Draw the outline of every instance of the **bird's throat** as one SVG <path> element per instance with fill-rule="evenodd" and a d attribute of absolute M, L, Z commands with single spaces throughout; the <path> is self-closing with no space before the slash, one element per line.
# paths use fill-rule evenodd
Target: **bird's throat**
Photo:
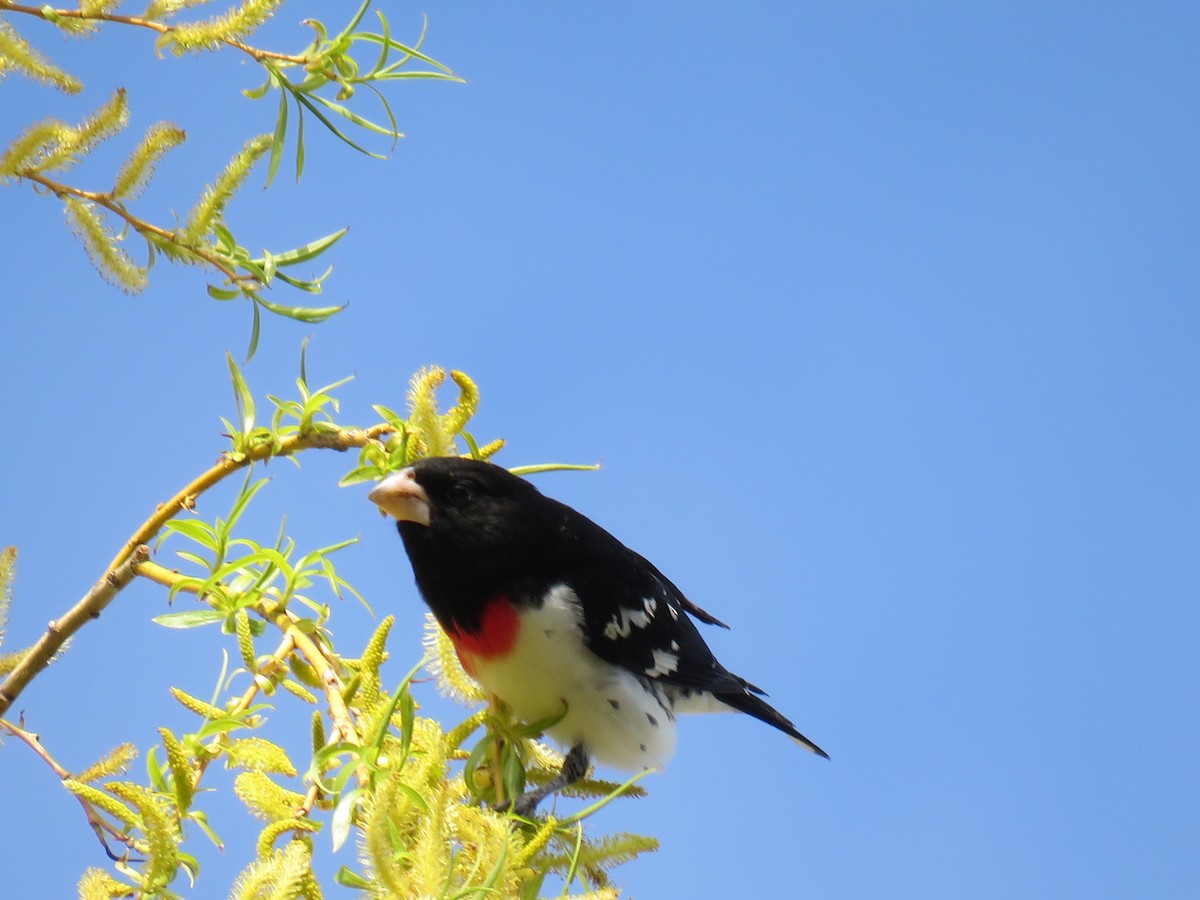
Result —
<path fill-rule="evenodd" d="M 462 665 L 468 674 L 476 675 L 478 663 L 509 654 L 516 642 L 520 628 L 520 619 L 516 608 L 506 595 L 494 595 L 486 600 L 476 630 L 468 630 L 456 624 L 446 629 L 447 634 L 454 645 Z"/>

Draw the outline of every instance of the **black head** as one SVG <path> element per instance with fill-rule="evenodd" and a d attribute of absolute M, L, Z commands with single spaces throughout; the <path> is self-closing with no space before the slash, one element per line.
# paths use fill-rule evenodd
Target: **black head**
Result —
<path fill-rule="evenodd" d="M 440 619 L 444 617 L 441 607 L 471 605 L 496 592 L 537 588 L 528 581 L 551 581 L 555 573 L 547 571 L 550 559 L 562 560 L 572 542 L 574 511 L 540 493 L 532 484 L 491 463 L 461 458 L 426 458 L 380 482 L 368 497 L 396 519 L 421 592 Z"/>

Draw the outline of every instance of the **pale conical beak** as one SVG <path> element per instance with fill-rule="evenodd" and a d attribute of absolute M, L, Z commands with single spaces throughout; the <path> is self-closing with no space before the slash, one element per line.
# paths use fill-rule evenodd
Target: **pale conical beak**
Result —
<path fill-rule="evenodd" d="M 407 521 L 429 526 L 430 522 L 430 503 L 428 495 L 422 486 L 416 482 L 414 470 L 410 467 L 393 474 L 379 482 L 367 495 L 368 499 L 376 504 L 383 513 L 390 515 L 399 521 Z"/>

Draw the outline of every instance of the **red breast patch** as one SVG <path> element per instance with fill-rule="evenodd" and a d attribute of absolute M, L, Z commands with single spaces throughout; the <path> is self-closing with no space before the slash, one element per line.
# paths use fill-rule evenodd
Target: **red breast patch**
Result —
<path fill-rule="evenodd" d="M 520 628 L 520 620 L 516 609 L 505 595 L 496 595 L 485 602 L 478 631 L 470 632 L 455 628 L 446 632 L 454 645 L 461 662 L 468 674 L 475 675 L 475 663 L 480 660 L 488 660 L 508 654 L 515 644 Z"/>

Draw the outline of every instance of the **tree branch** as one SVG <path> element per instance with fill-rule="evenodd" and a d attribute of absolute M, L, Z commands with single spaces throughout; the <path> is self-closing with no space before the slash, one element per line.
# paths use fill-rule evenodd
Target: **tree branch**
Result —
<path fill-rule="evenodd" d="M 51 22 L 58 18 L 73 19 L 84 21 L 107 22 L 148 29 L 162 35 L 169 34 L 176 30 L 176 26 L 144 18 L 107 13 L 89 13 L 79 9 L 55 9 L 48 7 L 36 7 L 0 0 L 0 10 L 26 14 Z M 310 58 L 303 55 L 292 55 L 259 49 L 246 44 L 234 38 L 218 38 L 218 42 L 246 53 L 258 62 L 268 59 L 304 66 Z"/>
<path fill-rule="evenodd" d="M 118 829 L 98 814 L 94 806 L 80 795 L 74 793 L 75 798 L 82 806 L 88 823 L 104 848 L 108 856 L 115 861 L 121 858 L 112 853 L 104 834 L 106 831 L 114 840 L 132 847 L 134 842 L 131 836 Z M 58 763 L 41 743 L 39 735 L 28 731 L 0 717 L 0 726 L 29 746 L 37 756 L 46 763 L 60 780 L 72 778 L 72 774 Z"/>
<path fill-rule="evenodd" d="M 355 746 L 359 745 L 359 736 L 352 717 L 343 696 L 345 685 L 337 669 L 336 662 L 323 646 L 298 627 L 298 618 L 280 604 L 263 598 L 252 607 L 257 614 L 274 625 L 316 671 L 322 683 L 333 727 L 328 743 L 343 742 Z M 172 587 L 185 580 L 179 573 L 148 560 L 142 560 L 134 566 L 136 573 L 166 587 Z M 179 589 L 196 594 L 196 589 L 190 584 Z"/>
<path fill-rule="evenodd" d="M 134 577 L 137 564 L 149 559 L 150 549 L 141 543 L 131 548 L 126 558 L 118 565 L 110 568 L 82 599 L 58 619 L 50 622 L 45 633 L 28 651 L 0 686 L 0 717 L 5 713 L 31 680 L 44 669 L 66 640 L 89 621 L 98 618 L 103 610 L 112 600 Z"/>
<path fill-rule="evenodd" d="M 38 172 L 26 169 L 15 172 L 17 177 L 42 185 L 57 196 L 72 195 L 94 203 L 118 216 L 141 235 L 151 234 L 174 245 L 211 265 L 233 282 L 251 280 L 254 276 L 239 273 L 229 267 L 221 257 L 204 248 L 181 242 L 179 235 L 148 222 L 132 214 L 121 204 L 113 200 L 108 194 L 90 191 L 70 186 L 46 177 Z"/>
<path fill-rule="evenodd" d="M 47 665 L 66 640 L 101 612 L 149 559 L 150 552 L 146 544 L 155 537 L 164 524 L 182 509 L 192 509 L 198 496 L 228 476 L 259 460 L 290 455 L 308 449 L 331 449 L 343 451 L 360 447 L 394 430 L 388 423 L 380 423 L 365 429 L 339 429 L 335 431 L 298 434 L 282 439 L 277 447 L 267 443 L 257 446 L 236 461 L 224 454 L 218 463 L 192 481 L 154 512 L 122 547 L 102 577 L 84 597 L 61 617 L 50 622 L 45 633 L 17 664 L 0 686 L 0 716 L 4 715 L 24 689 Z M 331 664 L 308 635 L 291 627 L 297 645 L 323 677 L 329 695 L 331 684 L 341 682 Z M 354 735 L 353 725 L 339 693 L 337 700 L 329 700 L 335 729 L 348 740 Z M 288 614 L 280 609 L 279 614 L 286 618 Z M 286 632 L 281 622 L 275 624 Z"/>

